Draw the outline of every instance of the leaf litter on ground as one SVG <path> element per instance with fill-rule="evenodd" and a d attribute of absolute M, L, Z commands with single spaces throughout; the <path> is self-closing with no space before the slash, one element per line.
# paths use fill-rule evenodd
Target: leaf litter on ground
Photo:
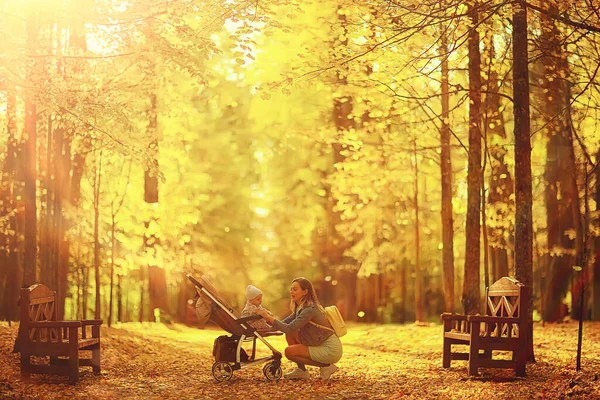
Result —
<path fill-rule="evenodd" d="M 534 325 L 535 363 L 527 365 L 527 378 L 516 378 L 512 370 L 482 369 L 479 377 L 468 377 L 466 361 L 453 361 L 450 369 L 442 369 L 442 326 L 435 324 L 427 326 L 354 324 L 343 338 L 344 356 L 338 364 L 340 370 L 327 381 L 318 380 L 318 368 L 309 367 L 312 379 L 308 381 L 290 381 L 283 378 L 277 382 L 268 382 L 262 372 L 263 364 L 236 371 L 229 382 L 217 383 L 212 376 L 212 347 L 215 338 L 226 333 L 216 328 L 198 329 L 178 324 L 134 323 L 117 324 L 110 328 L 102 326 L 102 374 L 94 375 L 89 368 L 82 368 L 79 384 L 69 385 L 63 377 L 34 374 L 29 382 L 20 381 L 19 355 L 11 353 L 18 326 L 0 322 L 0 398 L 33 399 L 79 398 L 94 399 L 347 399 L 394 399 L 398 398 L 427 399 L 587 399 L 600 398 L 600 323 L 585 323 L 581 373 L 575 371 L 577 323 Z M 284 336 L 266 338 L 271 344 L 282 352 L 286 347 Z M 270 355 L 268 348 L 259 343 L 257 356 Z M 294 368 L 292 363 L 284 359 L 284 371 Z"/>

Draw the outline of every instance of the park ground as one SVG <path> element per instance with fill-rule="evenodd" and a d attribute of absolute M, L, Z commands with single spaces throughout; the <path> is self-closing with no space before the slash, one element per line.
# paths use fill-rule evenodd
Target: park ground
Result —
<path fill-rule="evenodd" d="M 262 373 L 262 365 L 236 371 L 230 382 L 216 383 L 211 374 L 213 340 L 224 332 L 215 327 L 201 330 L 181 325 L 166 325 L 150 323 L 131 323 L 102 328 L 102 373 L 94 376 L 90 368 L 82 368 L 80 381 L 75 385 L 68 384 L 65 378 L 34 374 L 29 383 L 20 380 L 18 354 L 11 353 L 18 325 L 0 322 L 0 398 L 31 399 L 79 398 L 94 399 L 393 399 L 397 398 L 440 399 L 600 399 L 600 323 L 585 323 L 583 337 L 582 371 L 576 373 L 577 323 L 535 325 L 534 332 L 536 363 L 527 365 L 527 378 L 516 378 L 511 370 L 481 370 L 481 376 L 473 378 L 468 377 L 466 361 L 454 361 L 450 369 L 442 369 L 442 327 L 438 324 L 424 326 L 408 325 L 351 325 L 349 333 L 343 338 L 344 356 L 338 364 L 340 370 L 327 381 L 318 380 L 318 369 L 308 367 L 313 379 L 309 381 L 289 381 L 282 378 L 279 382 L 267 382 Z M 268 341 L 282 352 L 286 346 L 283 337 L 272 337 Z M 286 359 L 283 372 L 293 366 Z M 267 352 L 263 345 L 259 350 Z"/>

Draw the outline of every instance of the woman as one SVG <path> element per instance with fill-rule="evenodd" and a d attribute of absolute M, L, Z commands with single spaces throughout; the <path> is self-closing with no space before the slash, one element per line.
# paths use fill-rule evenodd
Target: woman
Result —
<path fill-rule="evenodd" d="M 327 379 L 339 369 L 334 363 L 340 360 L 343 352 L 341 341 L 335 334 L 322 309 L 311 282 L 305 278 L 300 277 L 292 280 L 291 291 L 291 300 L 290 307 L 293 313 L 280 321 L 263 311 L 258 312 L 270 325 L 286 334 L 286 339 L 289 345 L 285 350 L 285 354 L 288 359 L 297 363 L 298 367 L 284 376 L 289 379 L 309 379 L 310 376 L 304 365 L 311 365 L 320 367 L 320 379 Z"/>

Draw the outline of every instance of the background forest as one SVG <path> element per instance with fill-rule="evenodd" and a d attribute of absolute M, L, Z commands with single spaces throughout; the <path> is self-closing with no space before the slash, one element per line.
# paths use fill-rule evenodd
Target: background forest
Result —
<path fill-rule="evenodd" d="M 18 288 L 41 281 L 59 294 L 59 319 L 97 317 L 106 321 L 191 320 L 188 304 L 194 293 L 184 275 L 204 273 L 241 310 L 245 285 L 252 283 L 265 292 L 264 305 L 281 314 L 287 310 L 289 282 L 298 275 L 312 279 L 324 304 L 337 304 L 348 320 L 374 322 L 438 321 L 441 311 L 479 311 L 486 285 L 507 274 L 533 286 L 534 319 L 559 321 L 569 312 L 578 318 L 582 294 L 584 319 L 600 320 L 600 245 L 598 227 L 600 136 L 599 132 L 600 4 L 590 0 L 441 0 L 317 0 L 4 0 L 0 8 L 0 319 L 17 320 Z"/>

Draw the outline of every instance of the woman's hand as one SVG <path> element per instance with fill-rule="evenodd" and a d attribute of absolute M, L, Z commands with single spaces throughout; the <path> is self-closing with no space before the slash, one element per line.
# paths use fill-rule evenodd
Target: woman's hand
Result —
<path fill-rule="evenodd" d="M 272 324 L 274 320 L 274 317 L 267 312 L 263 310 L 257 310 L 256 313 L 262 317 L 267 323 Z"/>

